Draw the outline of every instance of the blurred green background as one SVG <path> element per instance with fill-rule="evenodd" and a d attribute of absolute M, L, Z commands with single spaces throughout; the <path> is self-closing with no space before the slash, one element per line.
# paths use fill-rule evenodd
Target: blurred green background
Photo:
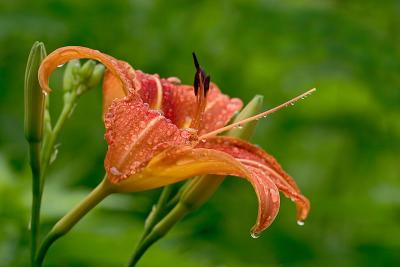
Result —
<path fill-rule="evenodd" d="M 256 94 L 264 94 L 266 109 L 313 87 L 319 88 L 314 95 L 261 121 L 253 141 L 274 155 L 288 172 L 293 175 L 312 205 L 310 217 L 302 227 L 296 225 L 294 204 L 283 198 L 281 211 L 272 226 L 257 240 L 250 238 L 249 230 L 256 218 L 257 202 L 250 184 L 234 177 L 227 180 L 208 203 L 183 221 L 165 238 L 148 251 L 138 266 L 400 266 L 400 1 L 313 1 L 309 0 L 229 1 L 111 1 L 107 0 L 73 1 L 27 1 L 1 0 L 0 6 L 0 266 L 28 266 L 28 229 L 30 190 L 30 174 L 27 162 L 27 145 L 23 135 L 23 78 L 27 56 L 34 40 L 44 41 L 48 52 L 65 45 L 81 45 L 97 49 L 129 62 L 137 69 L 166 76 L 179 76 L 184 83 L 191 83 L 193 76 L 191 52 L 196 51 L 201 63 L 224 92 L 248 101 Z M 124 266 L 142 230 L 144 220 L 160 190 L 148 192 L 112 196 L 81 221 L 71 233 L 57 242 L 50 250 L 44 266 Z M 44 197 L 43 228 L 47 229 L 99 182 L 104 172 L 103 159 L 106 149 L 101 118 L 101 89 L 86 93 L 61 136 L 58 159 L 50 168 Z M 59 112 L 61 95 L 56 89 L 52 95 L 52 112 Z M 54 76 L 54 87 L 59 87 L 60 70 Z"/>

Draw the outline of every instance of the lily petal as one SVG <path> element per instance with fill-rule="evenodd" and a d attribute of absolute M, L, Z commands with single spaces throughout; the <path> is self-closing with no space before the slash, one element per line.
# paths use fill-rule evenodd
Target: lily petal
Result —
<path fill-rule="evenodd" d="M 121 192 L 143 191 L 163 186 L 181 181 L 195 176 L 208 174 L 227 175 L 237 176 L 246 178 L 253 186 L 258 198 L 259 205 L 257 221 L 251 230 L 254 236 L 266 229 L 274 220 L 279 210 L 280 203 L 279 192 L 274 182 L 266 176 L 260 169 L 250 166 L 246 166 L 228 154 L 217 150 L 200 148 L 193 149 L 193 147 L 184 146 L 168 149 L 156 155 L 142 171 L 118 183 L 117 186 Z"/>
<path fill-rule="evenodd" d="M 191 120 L 194 116 L 197 104 L 193 89 L 193 86 L 176 84 L 172 78 L 162 79 L 156 74 L 151 75 L 136 70 L 136 79 L 140 85 L 138 91 L 141 96 L 143 101 L 151 106 L 156 106 L 164 112 L 165 116 L 180 128 L 189 127 Z M 212 83 L 207 96 L 207 104 L 199 130 L 199 134 L 203 134 L 217 129 L 226 125 L 236 111 L 240 110 L 242 106 L 242 101 L 237 98 L 230 98 L 226 95 L 222 94 L 216 85 Z M 163 99 L 159 105 L 155 104 L 160 101 L 160 95 Z"/>
<path fill-rule="evenodd" d="M 206 142 L 200 142 L 198 147 L 200 147 L 222 151 L 229 154 L 242 163 L 246 167 L 263 174 L 263 176 L 271 179 L 282 193 L 296 203 L 297 209 L 297 220 L 302 221 L 306 219 L 310 208 L 310 204 L 308 199 L 302 195 L 296 183 L 291 176 L 286 173 L 279 164 L 276 159 L 258 147 L 240 139 L 224 136 L 217 136 L 215 137 L 207 138 Z"/>
<path fill-rule="evenodd" d="M 142 101 L 138 94 L 132 93 L 122 99 L 113 102 L 105 116 L 105 120 L 106 132 L 105 136 L 109 146 L 105 161 L 105 168 L 111 181 L 116 183 L 136 173 L 146 165 L 153 156 L 170 147 L 184 145 L 192 145 L 192 141 L 197 139 L 194 132 L 184 129 L 179 129 L 158 111 L 150 109 L 148 105 Z"/>
<path fill-rule="evenodd" d="M 123 91 L 127 94 L 130 92 L 135 90 L 136 82 L 132 74 L 123 62 L 116 59 L 110 56 L 99 51 L 84 47 L 76 46 L 68 46 L 57 49 L 47 56 L 42 62 L 38 72 L 38 77 L 40 85 L 43 91 L 47 93 L 52 92 L 48 84 L 48 80 L 51 74 L 57 66 L 61 65 L 72 59 L 87 58 L 93 59 L 97 60 L 106 66 L 109 71 L 116 77 L 118 78 L 121 83 Z"/>

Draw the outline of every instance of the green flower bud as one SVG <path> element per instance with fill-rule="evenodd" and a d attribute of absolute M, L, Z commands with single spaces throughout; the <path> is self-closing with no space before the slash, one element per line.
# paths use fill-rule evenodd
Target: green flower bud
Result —
<path fill-rule="evenodd" d="M 97 64 L 94 68 L 94 69 L 88 81 L 87 82 L 87 86 L 90 88 L 96 87 L 100 82 L 103 76 L 105 68 L 102 64 Z"/>
<path fill-rule="evenodd" d="M 65 92 L 69 92 L 74 88 L 75 88 L 79 81 L 78 80 L 78 74 L 81 64 L 80 66 L 80 62 L 77 58 L 68 62 L 64 72 L 63 79 L 63 89 Z"/>
<path fill-rule="evenodd" d="M 28 58 L 25 75 L 24 92 L 25 107 L 24 122 L 24 130 L 26 139 L 30 142 L 40 142 L 43 137 L 43 121 L 45 105 L 45 94 L 43 93 L 38 81 L 38 70 L 42 60 L 47 56 L 44 44 L 40 42 L 35 42 L 33 45 Z"/>
<path fill-rule="evenodd" d="M 83 81 L 86 81 L 91 76 L 94 69 L 96 65 L 96 62 L 92 60 L 87 60 L 82 66 L 79 71 L 79 73 Z"/>
<path fill-rule="evenodd" d="M 218 188 L 223 181 L 226 176 L 210 175 L 206 175 L 194 179 L 191 181 L 189 181 L 187 185 L 183 187 L 183 191 L 179 200 L 179 203 L 189 210 L 192 210 L 197 208 L 204 204 L 214 193 Z M 249 117 L 256 115 L 262 111 L 263 97 L 264 96 L 256 95 L 243 109 L 235 118 L 232 123 L 238 122 Z M 254 131 L 258 121 L 253 121 L 244 125 L 239 129 L 232 129 L 224 135 L 240 138 L 246 140 L 250 139 Z"/>

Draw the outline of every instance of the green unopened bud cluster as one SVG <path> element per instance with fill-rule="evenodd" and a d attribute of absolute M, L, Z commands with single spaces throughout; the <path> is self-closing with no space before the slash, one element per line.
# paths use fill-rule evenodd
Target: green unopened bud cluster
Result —
<path fill-rule="evenodd" d="M 101 64 L 96 64 L 96 62 L 92 60 L 87 60 L 82 66 L 78 59 L 68 61 L 64 74 L 63 81 L 63 88 L 65 93 L 65 97 L 68 98 L 70 93 L 76 93 L 78 96 L 90 89 L 97 86 L 100 82 L 103 76 L 104 71 L 105 67 Z"/>

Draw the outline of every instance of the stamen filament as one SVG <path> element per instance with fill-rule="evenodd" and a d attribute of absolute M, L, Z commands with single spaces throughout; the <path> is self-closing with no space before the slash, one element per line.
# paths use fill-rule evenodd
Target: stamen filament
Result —
<path fill-rule="evenodd" d="M 294 103 L 299 100 L 304 98 L 316 91 L 316 88 L 314 88 L 284 103 L 266 111 L 238 122 L 231 124 L 208 133 L 203 135 L 198 138 L 201 139 L 205 139 L 236 127 L 239 127 L 246 123 L 259 119 L 275 112 Z"/>
<path fill-rule="evenodd" d="M 151 77 L 153 78 L 156 84 L 157 90 L 156 102 L 155 102 L 153 107 L 151 108 L 161 110 L 162 101 L 163 95 L 163 89 L 159 78 L 155 76 Z"/>

